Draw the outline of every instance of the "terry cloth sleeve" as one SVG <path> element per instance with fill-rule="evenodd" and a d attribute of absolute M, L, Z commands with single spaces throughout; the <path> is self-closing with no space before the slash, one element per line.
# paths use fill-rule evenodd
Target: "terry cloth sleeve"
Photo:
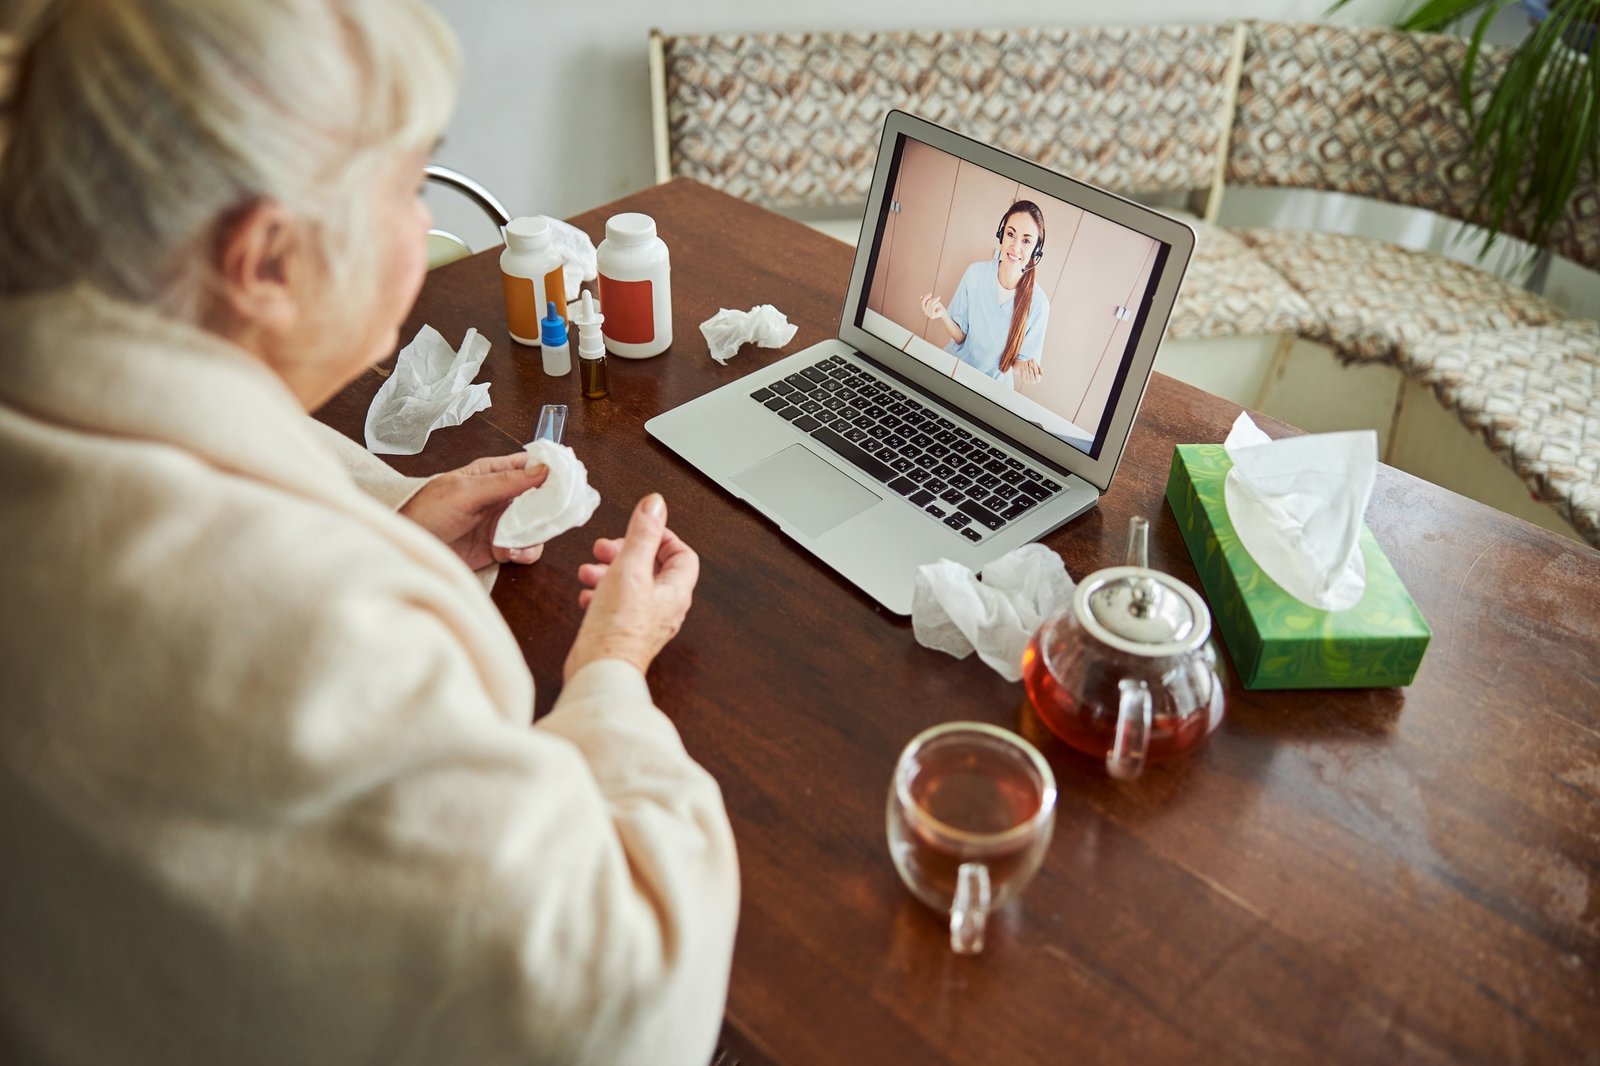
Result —
<path fill-rule="evenodd" d="M 159 782 L 114 808 L 137 825 L 105 829 L 116 840 L 138 840 L 144 866 L 141 919 L 116 926 L 146 992 L 155 986 L 194 1016 L 183 1037 L 210 1062 L 587 1063 L 705 1066 L 713 1051 L 724 1004 L 739 900 L 734 843 L 717 786 L 690 758 L 634 668 L 618 663 L 594 663 L 574 677 L 544 724 L 535 728 L 497 713 L 474 664 L 473 634 L 420 601 L 349 594 L 328 598 L 294 625 L 253 632 L 239 647 L 258 651 L 249 683 L 218 686 L 216 705 L 184 707 L 195 727 L 143 718 Z"/>
<path fill-rule="evenodd" d="M 392 510 L 398 510 L 427 482 L 427 478 L 408 477 L 399 473 L 360 444 L 308 415 L 308 421 L 316 428 L 312 431 L 322 445 L 340 461 L 360 489 Z"/>

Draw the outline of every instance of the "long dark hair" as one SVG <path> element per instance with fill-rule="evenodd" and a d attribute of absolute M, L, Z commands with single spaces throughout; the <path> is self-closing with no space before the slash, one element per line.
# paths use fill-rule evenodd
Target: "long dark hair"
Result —
<path fill-rule="evenodd" d="M 1037 260 L 1031 258 L 1014 293 L 1012 318 L 998 368 L 1001 373 L 1008 372 L 1016 362 L 1023 340 L 1033 294 Z M 1042 211 L 1033 201 L 1020 200 L 1013 203 L 1003 216 L 1001 226 L 1001 237 L 1006 224 L 1016 213 L 1028 213 L 1040 231 L 1036 247 L 1043 245 L 1045 231 Z"/>

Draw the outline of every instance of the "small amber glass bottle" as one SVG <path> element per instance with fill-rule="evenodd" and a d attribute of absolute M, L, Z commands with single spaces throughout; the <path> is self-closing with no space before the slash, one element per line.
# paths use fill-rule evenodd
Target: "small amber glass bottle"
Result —
<path fill-rule="evenodd" d="M 570 321 L 578 328 L 578 348 L 580 380 L 583 393 L 586 398 L 595 399 L 606 397 L 608 390 L 605 348 L 601 330 L 604 317 L 594 304 L 592 292 L 584 291 L 582 298 L 582 303 Z"/>

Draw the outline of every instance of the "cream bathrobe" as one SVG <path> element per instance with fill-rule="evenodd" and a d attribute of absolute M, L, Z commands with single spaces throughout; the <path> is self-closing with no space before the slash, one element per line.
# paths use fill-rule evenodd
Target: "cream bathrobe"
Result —
<path fill-rule="evenodd" d="M 0 302 L 0 1062 L 110 1064 L 706 1063 L 712 1051 L 724 1001 L 738 901 L 735 849 L 717 785 L 689 758 L 634 667 L 615 661 L 592 664 L 569 682 L 551 714 L 531 728 L 532 683 L 516 643 L 477 578 L 438 540 L 362 492 L 278 379 L 243 353 L 206 335 L 80 292 Z"/>

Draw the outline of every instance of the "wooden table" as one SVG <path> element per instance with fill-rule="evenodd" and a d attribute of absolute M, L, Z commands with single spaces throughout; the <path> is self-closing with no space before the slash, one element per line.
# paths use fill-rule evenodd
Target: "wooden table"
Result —
<path fill-rule="evenodd" d="M 436 270 L 402 336 L 430 322 L 454 343 L 473 325 L 494 343 L 480 380 L 493 381 L 493 407 L 394 465 L 411 474 L 440 471 L 530 440 L 541 402 L 571 404 L 567 434 L 605 500 L 589 528 L 552 543 L 537 566 L 504 570 L 494 591 L 538 681 L 541 713 L 558 693 L 561 662 L 579 620 L 575 571 L 595 535 L 620 533 L 632 503 L 651 489 L 665 492 L 673 525 L 703 556 L 704 572 L 688 623 L 651 670 L 650 685 L 693 753 L 721 782 L 741 853 L 743 905 L 723 1037 L 744 1063 L 1444 1062 L 1600 1062 L 1600 554 L 1390 468 L 1381 468 L 1367 521 L 1435 631 L 1416 683 L 1403 689 L 1254 693 L 1232 688 L 1224 727 L 1198 755 L 1123 786 L 1043 733 L 1014 685 L 972 658 L 960 661 L 918 646 L 907 623 L 889 615 L 644 435 L 646 418 L 833 333 L 852 258 L 848 247 L 759 209 L 680 180 L 575 218 L 598 241 L 612 212 L 649 212 L 673 254 L 674 349 L 651 361 L 610 360 L 610 398 L 584 402 L 575 377 L 546 379 L 536 353 L 508 343 L 494 251 Z M 884 805 L 896 753 L 920 729 L 946 719 L 978 719 L 1018 728 L 1045 750 L 1062 788 L 1057 828 L 1045 865 L 1022 899 L 1000 914 L 981 957 L 951 956 L 944 922 L 902 888 L 885 850 Z M 1151 563 L 1199 586 L 1162 492 L 1174 442 L 1221 441 L 1239 407 L 1156 374 L 1120 469 L 1100 507 L 1047 539 L 1076 578 L 1119 561 L 1129 515 L 1152 518 Z M 781 308 L 800 329 L 782 353 L 748 347 L 725 368 L 711 361 L 697 327 L 718 309 L 766 302 Z M 320 414 L 355 437 L 380 378 L 369 372 Z M 1258 418 L 1274 436 L 1295 431 Z"/>

